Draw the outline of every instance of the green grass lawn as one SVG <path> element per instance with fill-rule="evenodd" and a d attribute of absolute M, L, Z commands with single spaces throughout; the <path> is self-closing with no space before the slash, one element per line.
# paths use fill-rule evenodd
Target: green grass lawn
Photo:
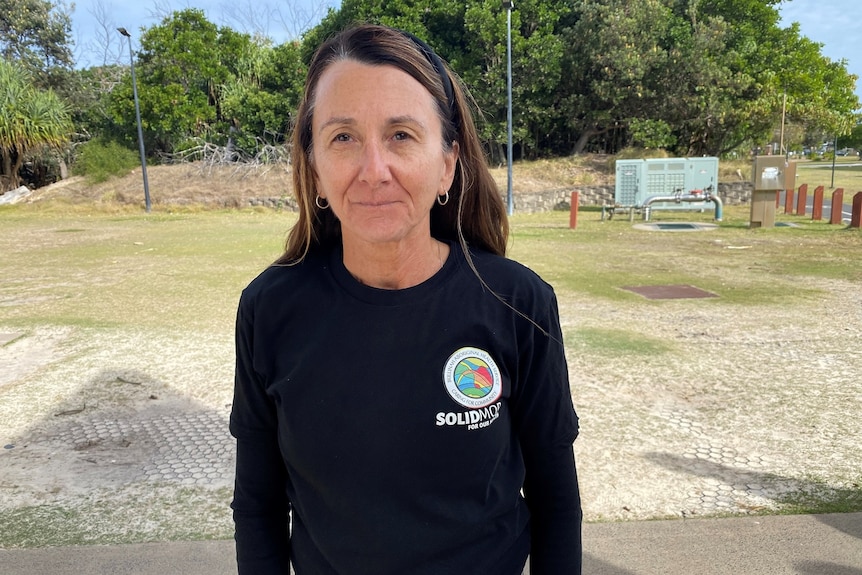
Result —
<path fill-rule="evenodd" d="M 0 268 L 0 296 L 8 303 L 0 308 L 0 322 L 12 325 L 48 324 L 96 326 L 134 325 L 156 327 L 183 326 L 200 328 L 223 327 L 231 318 L 241 288 L 280 253 L 287 230 L 294 221 L 294 214 L 264 211 L 230 212 L 201 212 L 190 214 L 49 214 L 10 207 L 0 209 L 0 241 L 4 247 Z M 582 211 L 577 230 L 569 230 L 567 212 L 513 216 L 510 255 L 534 268 L 559 290 L 619 301 L 632 301 L 638 297 L 617 288 L 631 284 L 694 283 L 709 291 L 723 290 L 725 302 L 744 305 L 778 300 L 787 285 L 798 286 L 798 277 L 809 275 L 862 281 L 860 231 L 781 214 L 777 219 L 800 226 L 748 230 L 748 207 L 729 207 L 718 231 L 691 233 L 646 232 L 634 229 L 627 221 L 602 221 L 597 211 Z M 659 213 L 653 220 L 710 221 L 711 213 Z M 9 305 L 20 300 L 27 305 Z"/>
<path fill-rule="evenodd" d="M 776 386 L 728 360 L 727 373 L 704 372 L 701 377 L 675 376 L 683 362 L 697 362 L 699 353 L 752 354 L 750 347 L 724 341 L 718 350 L 697 347 L 698 330 L 693 337 L 651 331 L 637 319 L 667 309 L 696 319 L 702 304 L 724 318 L 763 319 L 764 326 L 799 321 L 799 326 L 816 325 L 816 320 L 789 312 L 773 320 L 782 309 L 814 310 L 824 298 L 823 284 L 832 282 L 856 297 L 862 282 L 862 231 L 780 213 L 777 220 L 794 225 L 769 229 L 748 229 L 748 206 L 728 206 L 717 230 L 681 233 L 641 231 L 625 219 L 602 221 L 599 210 L 582 209 L 576 230 L 569 229 L 567 211 L 513 216 L 510 256 L 528 265 L 554 286 L 560 301 L 572 369 L 589 380 L 575 385 L 577 405 L 584 416 L 584 475 L 587 485 L 606 453 L 629 449 L 644 437 L 658 442 L 679 439 L 656 423 L 654 410 L 645 400 L 673 395 L 692 402 L 693 412 L 711 422 L 724 442 L 758 428 L 785 430 L 788 421 L 812 422 L 799 431 L 805 446 L 813 429 L 832 429 L 839 443 L 857 428 L 851 420 L 834 421 L 805 397 L 813 389 L 825 393 L 831 381 L 819 379 L 822 367 L 794 375 L 793 387 Z M 23 205 L 0 208 L 0 331 L 28 334 L 48 328 L 66 329 L 75 344 L 75 354 L 47 375 L 58 386 L 44 407 L 26 400 L 19 406 L 9 405 L 8 397 L 30 397 L 24 386 L 0 387 L 0 415 L 28 409 L 42 417 L 82 401 L 66 372 L 94 370 L 93 364 L 140 353 L 128 369 L 150 370 L 159 394 L 180 393 L 223 410 L 230 400 L 230 349 L 236 305 L 241 289 L 279 254 L 294 214 L 265 210 L 168 213 L 116 212 Z M 16 546 L 230 537 L 229 492 L 188 491 L 179 505 L 176 492 L 162 485 L 147 500 L 151 513 L 138 522 L 132 492 L 103 493 L 80 499 L 0 510 L 11 521 L 0 546 Z M 837 480 L 826 465 L 798 471 L 808 487 L 788 494 L 779 512 L 849 511 L 862 509 L 859 471 L 839 471 Z M 681 302 L 672 308 L 624 290 L 625 285 L 689 284 L 721 295 L 707 304 Z M 653 221 L 711 221 L 712 213 L 655 212 Z M 591 446 L 591 427 L 618 434 L 613 445 Z M 163 349 L 184 358 L 179 368 L 157 350 L 143 350 L 133 342 L 160 343 Z M 97 350 L 100 334 L 119 349 L 103 354 Z M 779 452 L 787 439 L 765 437 L 762 443 Z M 107 390 L 83 389 L 105 403 Z M 691 330 L 727 329 L 723 325 L 700 327 L 693 319 Z M 813 445 L 813 452 L 854 448 Z M 100 505 L 110 513 L 92 514 Z M 836 397 L 852 397 L 852 388 Z"/>

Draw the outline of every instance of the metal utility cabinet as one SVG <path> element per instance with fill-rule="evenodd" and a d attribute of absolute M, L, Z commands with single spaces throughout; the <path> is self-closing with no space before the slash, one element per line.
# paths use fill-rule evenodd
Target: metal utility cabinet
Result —
<path fill-rule="evenodd" d="M 614 198 L 615 208 L 632 210 L 646 208 L 649 198 L 668 197 L 668 201 L 649 202 L 650 210 L 693 210 L 700 211 L 711 208 L 710 203 L 705 196 L 710 193 L 716 195 L 718 183 L 718 157 L 700 157 L 698 158 L 665 158 L 618 160 L 616 164 L 615 194 Z M 693 194 L 704 194 L 703 201 L 689 197 Z M 669 197 L 678 197 L 687 196 L 685 203 Z"/>

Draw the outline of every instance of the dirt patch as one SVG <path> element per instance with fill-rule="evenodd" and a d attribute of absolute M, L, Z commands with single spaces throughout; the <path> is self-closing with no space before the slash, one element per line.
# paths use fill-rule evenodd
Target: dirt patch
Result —
<path fill-rule="evenodd" d="M 4 386 L 12 384 L 22 379 L 62 357 L 63 353 L 59 349 L 59 345 L 63 340 L 65 336 L 63 331 L 57 331 L 43 334 L 39 337 L 34 337 L 23 332 L 10 332 L 0 333 L 0 391 Z"/>

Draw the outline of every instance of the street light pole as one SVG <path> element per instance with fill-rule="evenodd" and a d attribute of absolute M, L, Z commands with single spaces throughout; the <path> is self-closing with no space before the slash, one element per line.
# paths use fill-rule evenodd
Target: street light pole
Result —
<path fill-rule="evenodd" d="M 512 155 L 513 151 L 512 134 L 512 55 L 511 32 L 511 14 L 513 7 L 513 0 L 503 0 L 502 7 L 507 10 L 507 173 L 508 177 L 507 190 L 507 211 L 508 215 L 512 216 L 514 211 L 513 190 L 513 177 L 512 168 L 513 160 Z"/>
<path fill-rule="evenodd" d="M 145 209 L 148 214 L 151 210 L 151 203 L 149 191 L 145 153 L 143 134 L 141 121 L 140 110 L 136 81 L 131 40 L 131 36 L 125 28 L 121 27 L 117 29 L 119 33 L 128 39 L 130 58 L 130 65 L 133 89 L 133 93 L 136 117 L 140 157 L 141 161 L 145 199 Z"/>

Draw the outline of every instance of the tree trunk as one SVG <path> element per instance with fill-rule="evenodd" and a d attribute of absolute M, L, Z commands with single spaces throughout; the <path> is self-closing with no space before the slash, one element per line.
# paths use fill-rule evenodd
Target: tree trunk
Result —
<path fill-rule="evenodd" d="M 10 176 L 11 180 L 12 189 L 17 189 L 21 184 L 20 176 L 19 173 L 24 161 L 24 154 L 13 150 L 10 158 L 12 163 L 11 170 L 8 175 Z"/>
<path fill-rule="evenodd" d="M 575 144 L 572 155 L 577 155 L 582 153 L 591 138 L 599 132 L 594 128 L 586 128 L 580 135 L 578 139 Z"/>
<path fill-rule="evenodd" d="M 14 151 L 10 149 L 0 149 L 0 156 L 2 156 L 2 167 L 0 170 L 0 193 L 11 190 L 18 188 L 18 179 L 17 170 L 13 170 L 12 161 L 12 155 Z"/>

